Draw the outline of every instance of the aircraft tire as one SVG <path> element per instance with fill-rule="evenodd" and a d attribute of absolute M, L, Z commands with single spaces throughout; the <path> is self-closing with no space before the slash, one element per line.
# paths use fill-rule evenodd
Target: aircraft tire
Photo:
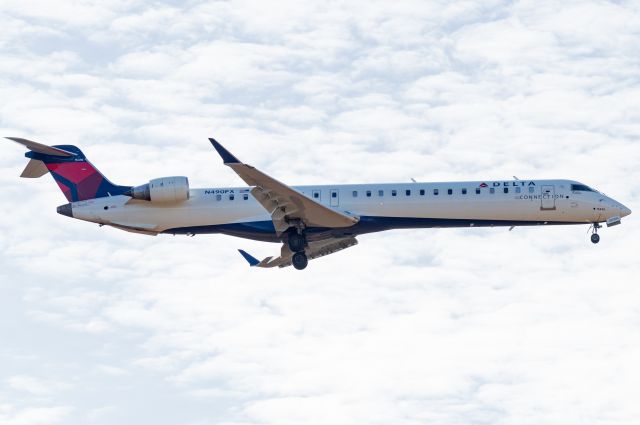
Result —
<path fill-rule="evenodd" d="M 306 243 L 306 239 L 304 235 L 294 231 L 289 234 L 288 241 L 288 245 L 291 251 L 296 253 L 304 251 Z"/>
<path fill-rule="evenodd" d="M 292 258 L 292 263 L 295 269 L 299 270 L 303 270 L 307 267 L 308 261 L 307 257 L 304 252 L 297 252 Z"/>
<path fill-rule="evenodd" d="M 591 242 L 595 244 L 597 244 L 600 240 L 600 236 L 596 233 L 595 233 L 591 235 Z"/>

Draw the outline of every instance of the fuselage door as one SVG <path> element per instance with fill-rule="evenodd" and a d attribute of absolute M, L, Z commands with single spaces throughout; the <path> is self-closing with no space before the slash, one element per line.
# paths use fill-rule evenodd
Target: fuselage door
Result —
<path fill-rule="evenodd" d="M 320 203 L 322 202 L 321 191 L 319 190 L 313 190 L 312 193 L 312 199 L 317 202 Z"/>
<path fill-rule="evenodd" d="M 555 199 L 555 187 L 552 185 L 542 185 L 541 188 L 541 210 L 556 210 Z"/>
<path fill-rule="evenodd" d="M 338 207 L 339 205 L 339 191 L 336 189 L 331 189 L 330 192 L 330 206 L 334 207 Z"/>

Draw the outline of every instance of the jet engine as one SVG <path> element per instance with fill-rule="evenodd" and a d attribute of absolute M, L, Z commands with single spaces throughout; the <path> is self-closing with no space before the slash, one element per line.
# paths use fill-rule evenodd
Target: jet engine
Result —
<path fill-rule="evenodd" d="M 149 183 L 131 188 L 125 195 L 130 196 L 135 199 L 144 200 L 156 203 L 177 203 L 185 201 L 189 199 L 189 185 L 187 177 L 179 176 L 152 179 Z"/>

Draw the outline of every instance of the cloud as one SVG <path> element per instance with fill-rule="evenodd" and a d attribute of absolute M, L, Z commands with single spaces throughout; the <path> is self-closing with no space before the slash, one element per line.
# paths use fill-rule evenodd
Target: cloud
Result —
<path fill-rule="evenodd" d="M 71 0 L 63 2 L 54 7 L 46 7 L 40 0 L 29 0 L 23 1 L 9 0 L 3 3 L 2 12 L 9 15 L 43 22 L 53 26 L 61 24 L 76 27 L 85 28 L 100 24 L 103 20 L 113 17 L 117 9 L 121 9 L 126 2 L 119 0 L 113 0 L 97 2 L 90 0 Z"/>
<path fill-rule="evenodd" d="M 69 384 L 47 381 L 32 376 L 16 375 L 18 376 L 13 376 L 7 379 L 6 383 L 11 389 L 27 392 L 36 395 L 48 395 L 65 389 L 69 387 Z"/>
<path fill-rule="evenodd" d="M 0 411 L 0 424 L 23 425 L 43 425 L 60 423 L 70 412 L 70 409 L 66 407 L 49 407 L 45 408 L 28 408 L 17 411 L 13 411 L 10 407 L 7 412 Z"/>
<path fill-rule="evenodd" d="M 108 423 L 121 422 L 253 424 L 268 423 L 499 423 L 628 424 L 640 416 L 634 394 L 639 383 L 637 326 L 640 295 L 632 277 L 638 274 L 636 215 L 625 218 L 624 225 L 602 230 L 603 243 L 591 246 L 584 227 L 405 230 L 362 236 L 356 248 L 312 262 L 307 272 L 249 270 L 235 248 L 244 248 L 260 256 L 274 255 L 278 246 L 214 235 L 191 238 L 138 236 L 56 215 L 55 206 L 66 202 L 49 177 L 35 180 L 17 179 L 25 161 L 20 147 L 6 140 L 0 166 L 4 200 L 0 205 L 0 315 L 0 383 L 0 423 Z M 53 144 L 76 143 L 109 178 L 120 184 L 140 184 L 162 175 L 188 175 L 193 187 L 242 185 L 236 175 L 222 165 L 205 138 L 215 136 L 243 160 L 290 184 L 402 181 L 427 181 L 520 178 L 572 178 L 592 185 L 637 210 L 640 188 L 638 171 L 638 10 L 629 3 L 573 2 L 440 2 L 268 3 L 244 2 L 61 2 L 59 7 L 8 1 L 0 11 L 6 30 L 0 37 L 0 125 L 5 133 Z"/>

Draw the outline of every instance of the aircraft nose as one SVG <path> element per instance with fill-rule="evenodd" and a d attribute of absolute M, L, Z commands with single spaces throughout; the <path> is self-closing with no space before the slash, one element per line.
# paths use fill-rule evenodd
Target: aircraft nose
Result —
<path fill-rule="evenodd" d="M 621 217 L 624 217 L 630 215 L 632 211 L 628 208 L 623 205 L 621 205 L 620 209 L 621 213 Z"/>

